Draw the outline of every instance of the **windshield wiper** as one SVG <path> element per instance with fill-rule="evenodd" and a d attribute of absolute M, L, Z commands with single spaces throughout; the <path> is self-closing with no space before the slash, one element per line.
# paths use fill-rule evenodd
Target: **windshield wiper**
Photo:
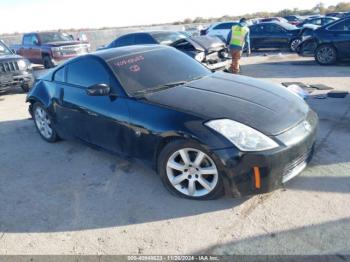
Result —
<path fill-rule="evenodd" d="M 134 93 L 134 96 L 141 96 L 148 93 L 151 93 L 160 91 L 173 87 L 185 84 L 188 82 L 186 81 L 176 81 L 178 82 L 173 82 L 157 86 L 153 88 L 143 89 L 145 90 L 140 90 Z"/>

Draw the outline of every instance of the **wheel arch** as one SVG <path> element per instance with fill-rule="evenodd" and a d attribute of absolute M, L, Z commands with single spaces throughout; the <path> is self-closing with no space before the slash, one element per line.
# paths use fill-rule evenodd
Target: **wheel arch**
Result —
<path fill-rule="evenodd" d="M 202 147 L 208 151 L 210 156 L 216 158 L 220 165 L 224 164 L 223 163 L 215 153 L 214 153 L 212 149 L 207 146 L 203 143 L 197 138 L 187 134 L 180 134 L 178 135 L 171 135 L 163 137 L 157 146 L 154 155 L 154 159 L 153 163 L 155 168 L 156 173 L 159 174 L 158 165 L 159 158 L 160 154 L 165 147 L 167 145 L 172 142 L 182 140 L 187 140 L 198 144 Z M 232 182 L 225 170 L 221 170 L 223 185 L 224 185 L 224 189 L 225 195 L 229 196 L 231 197 L 236 196 L 232 190 L 233 187 Z"/>
<path fill-rule="evenodd" d="M 324 43 L 319 43 L 317 47 L 314 52 L 314 56 L 317 62 L 316 55 L 317 57 L 317 52 L 320 48 L 325 46 L 329 46 L 333 48 L 334 48 L 334 49 L 336 53 L 336 57 L 335 64 L 340 58 L 339 56 L 339 52 L 337 48 L 334 44 L 335 43 L 329 42 L 322 42 Z M 324 65 L 331 65 L 329 64 L 321 64 Z M 330 63 L 333 64 L 334 64 L 334 63 Z"/>

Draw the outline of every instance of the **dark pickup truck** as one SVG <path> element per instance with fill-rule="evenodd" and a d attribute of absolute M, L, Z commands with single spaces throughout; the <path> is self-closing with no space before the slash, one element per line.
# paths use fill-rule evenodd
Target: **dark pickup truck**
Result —
<path fill-rule="evenodd" d="M 5 44 L 5 43 L 0 40 L 0 92 L 3 92 L 14 87 L 20 86 L 23 90 L 27 92 L 33 84 L 34 79 L 30 62 L 26 59 L 13 53 Z"/>
<path fill-rule="evenodd" d="M 45 68 L 51 68 L 64 61 L 70 58 L 90 52 L 90 44 L 86 42 L 75 41 L 73 37 L 67 33 L 59 32 L 42 32 L 40 33 L 30 33 L 24 34 L 21 45 L 12 45 L 11 48 L 16 53 L 28 59 L 33 63 L 38 64 L 43 64 Z"/>

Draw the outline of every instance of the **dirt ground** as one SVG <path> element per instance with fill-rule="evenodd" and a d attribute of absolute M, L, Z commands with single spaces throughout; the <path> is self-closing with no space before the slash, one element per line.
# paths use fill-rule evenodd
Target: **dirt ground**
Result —
<path fill-rule="evenodd" d="M 75 142 L 64 141 L 54 144 L 45 143 L 37 133 L 27 111 L 24 94 L 19 89 L 0 95 L 0 254 L 204 254 L 350 254 L 350 97 L 317 99 L 317 95 L 326 91 L 313 91 L 307 102 L 320 116 L 320 127 L 315 156 L 310 166 L 298 177 L 288 183 L 285 188 L 268 194 L 241 199 L 224 198 L 216 201 L 189 201 L 172 196 L 165 190 L 156 174 L 137 160 L 122 159 L 104 152 L 97 151 Z M 322 67 L 309 58 L 300 58 L 295 55 L 274 53 L 267 56 L 262 52 L 248 58 L 243 58 L 242 74 L 278 83 L 295 81 L 310 84 L 324 84 L 339 90 L 350 90 L 350 63 L 343 63 L 336 66 Z"/>

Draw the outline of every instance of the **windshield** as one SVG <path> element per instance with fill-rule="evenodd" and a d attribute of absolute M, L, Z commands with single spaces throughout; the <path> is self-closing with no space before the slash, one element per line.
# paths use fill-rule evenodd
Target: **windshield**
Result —
<path fill-rule="evenodd" d="M 287 23 L 281 23 L 281 27 L 282 25 L 285 29 L 290 30 L 295 30 L 299 28 L 294 25 Z"/>
<path fill-rule="evenodd" d="M 184 33 L 176 32 L 159 32 L 157 33 L 152 33 L 153 38 L 160 44 L 167 45 L 169 45 L 181 39 L 187 38 L 187 37 Z"/>
<path fill-rule="evenodd" d="M 8 47 L 3 43 L 0 41 L 0 55 L 7 55 L 12 54 L 12 53 Z"/>
<path fill-rule="evenodd" d="M 136 96 L 141 93 L 151 92 L 162 88 L 169 88 L 211 74 L 211 71 L 210 71 L 195 60 L 181 52 L 168 48 L 157 48 L 146 52 L 134 54 L 113 59 L 109 61 L 109 65 L 114 72 L 127 93 L 132 96 Z"/>
<path fill-rule="evenodd" d="M 65 33 L 55 32 L 51 33 L 44 33 L 40 34 L 40 37 L 41 43 L 60 42 L 58 41 L 70 41 L 74 40 L 71 36 Z"/>

